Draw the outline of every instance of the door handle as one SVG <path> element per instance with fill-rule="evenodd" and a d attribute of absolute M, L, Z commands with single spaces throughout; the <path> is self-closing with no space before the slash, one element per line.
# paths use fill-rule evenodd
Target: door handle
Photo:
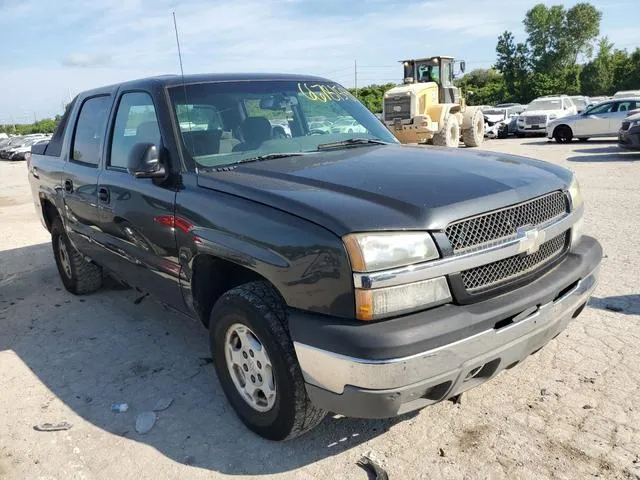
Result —
<path fill-rule="evenodd" d="M 98 198 L 100 202 L 105 203 L 109 203 L 110 199 L 110 197 L 109 190 L 105 187 L 99 187 L 98 192 Z"/>
<path fill-rule="evenodd" d="M 64 188 L 65 192 L 70 193 L 74 192 L 73 191 L 73 183 L 70 179 L 66 179 L 64 182 Z"/>

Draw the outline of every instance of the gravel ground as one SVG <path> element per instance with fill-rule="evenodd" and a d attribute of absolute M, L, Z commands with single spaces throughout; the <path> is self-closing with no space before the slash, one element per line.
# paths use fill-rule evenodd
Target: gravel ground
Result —
<path fill-rule="evenodd" d="M 331 417 L 306 437 L 287 443 L 266 442 L 246 430 L 228 406 L 210 363 L 206 332 L 200 324 L 168 311 L 148 297 L 141 302 L 137 293 L 112 286 L 87 297 L 76 297 L 63 290 L 53 259 L 48 235 L 34 213 L 24 163 L 0 162 L 0 453 L 0 478 L 14 479 L 167 478 L 217 478 L 254 475 L 287 479 L 366 479 L 366 475 L 354 462 L 369 451 L 385 466 L 391 479 L 490 478 L 494 479 L 591 478 L 640 479 L 640 260 L 637 237 L 640 221 L 640 154 L 620 152 L 611 141 L 555 145 L 538 138 L 489 141 L 484 149 L 531 156 L 563 165 L 577 172 L 587 204 L 586 232 L 601 240 L 605 252 L 599 285 L 588 308 L 565 332 L 529 360 L 465 395 L 460 406 L 446 402 L 397 419 L 378 422 Z M 150 409 L 162 396 L 175 399 L 148 435 L 138 435 L 133 427 L 137 413 Z M 35 432 L 35 424 L 64 422 L 73 425 L 68 431 Z M 130 404 L 126 413 L 111 413 L 110 405 L 118 400 Z"/>

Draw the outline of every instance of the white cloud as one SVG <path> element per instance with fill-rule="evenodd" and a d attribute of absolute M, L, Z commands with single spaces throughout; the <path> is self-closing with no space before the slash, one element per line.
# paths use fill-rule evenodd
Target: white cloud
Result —
<path fill-rule="evenodd" d="M 103 66 L 107 64 L 111 61 L 111 56 L 104 54 L 73 53 L 62 59 L 62 65 L 70 67 L 90 67 Z"/>

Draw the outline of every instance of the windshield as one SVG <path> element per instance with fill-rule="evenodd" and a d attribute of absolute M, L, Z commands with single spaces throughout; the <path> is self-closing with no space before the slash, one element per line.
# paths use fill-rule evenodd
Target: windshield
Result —
<path fill-rule="evenodd" d="M 546 99 L 544 100 L 535 100 L 528 105 L 527 111 L 546 110 L 562 110 L 562 104 L 560 100 L 550 100 Z"/>
<path fill-rule="evenodd" d="M 585 98 L 583 97 L 570 97 L 573 102 L 578 109 L 583 109 L 587 106 L 587 102 Z"/>
<path fill-rule="evenodd" d="M 248 159 L 278 153 L 308 153 L 317 151 L 319 145 L 357 138 L 383 141 L 389 143 L 399 143 L 386 127 L 342 86 L 331 82 L 301 81 L 280 81 L 216 82 L 189 85 L 169 88 L 169 92 L 173 108 L 179 123 L 183 154 L 190 167 L 216 167 L 236 163 Z"/>

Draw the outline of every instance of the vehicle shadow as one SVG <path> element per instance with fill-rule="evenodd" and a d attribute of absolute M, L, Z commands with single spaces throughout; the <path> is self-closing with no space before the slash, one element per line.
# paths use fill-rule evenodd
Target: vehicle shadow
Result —
<path fill-rule="evenodd" d="M 593 154 L 604 153 L 610 153 L 629 152 L 617 146 L 617 142 L 610 142 L 610 145 L 606 147 L 590 148 L 578 148 L 573 150 L 573 152 L 578 153 L 589 153 Z"/>
<path fill-rule="evenodd" d="M 589 302 L 589 306 L 599 309 L 622 313 L 630 315 L 640 315 L 640 294 L 632 294 L 628 295 L 624 295 L 600 298 L 596 297 L 592 297 Z"/>
<path fill-rule="evenodd" d="M 640 161 L 640 152 L 630 152 L 619 149 L 617 150 L 612 150 L 607 154 L 583 155 L 568 157 L 566 161 L 577 162 L 582 162 L 586 163 L 591 162 L 613 162 L 617 161 L 624 162 L 629 162 Z"/>
<path fill-rule="evenodd" d="M 63 289 L 51 253 L 51 246 L 47 243 L 0 252 L 0 321 L 3 330 L 0 336 L 0 351 L 12 349 L 50 391 L 76 414 L 106 432 L 151 446 L 175 461 L 233 475 L 274 474 L 290 471 L 359 446 L 416 414 L 410 414 L 395 419 L 370 421 L 330 416 L 312 432 L 294 441 L 277 443 L 264 440 L 247 430 L 235 415 L 223 393 L 211 363 L 207 332 L 201 324 L 171 311 L 133 289 L 107 288 L 88 296 L 73 296 Z M 137 434 L 134 427 L 137 414 L 152 409 L 157 400 L 169 397 L 174 401 L 167 410 L 158 413 L 158 421 L 148 435 Z M 130 410 L 123 413 L 112 413 L 112 402 L 127 402 Z M 18 387 L 2 395 L 20 395 Z M 50 421 L 42 410 L 42 421 Z M 73 428 L 87 428 L 83 423 Z"/>

